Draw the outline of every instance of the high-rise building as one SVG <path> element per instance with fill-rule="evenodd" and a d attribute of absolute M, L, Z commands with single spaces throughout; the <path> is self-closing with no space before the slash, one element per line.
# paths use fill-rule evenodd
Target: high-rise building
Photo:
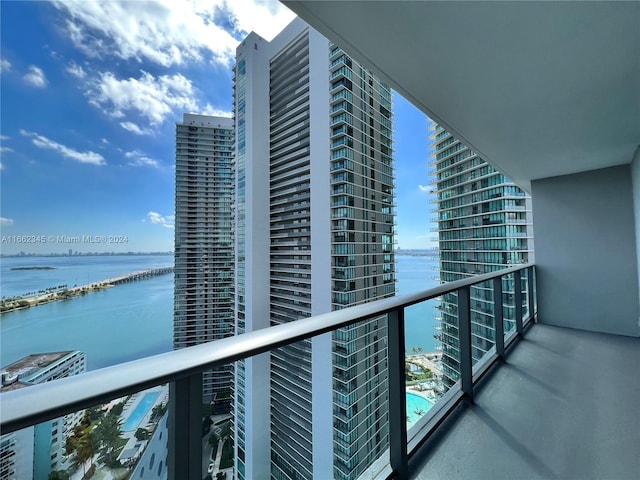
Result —
<path fill-rule="evenodd" d="M 48 478 L 50 471 L 65 470 L 70 466 L 65 449 L 66 440 L 76 425 L 81 421 L 84 411 L 80 411 L 8 434 L 0 436 L 0 480 L 22 480 Z M 32 354 L 2 368 L 2 382 L 0 393 L 18 389 L 86 372 L 85 354 L 79 351 L 63 351 L 46 353 Z"/>
<path fill-rule="evenodd" d="M 533 234 L 530 197 L 520 188 L 483 160 L 477 154 L 439 125 L 432 123 L 433 157 L 432 165 L 435 169 L 435 184 L 440 255 L 440 279 L 442 283 L 461 279 L 472 275 L 492 272 L 509 266 L 533 261 Z M 472 356 L 474 361 L 482 357 L 495 343 L 494 306 L 490 288 L 471 287 Z M 442 364 L 445 384 L 450 386 L 458 380 L 460 375 L 458 341 L 457 300 L 454 294 L 445 294 L 441 302 L 441 330 L 438 335 L 443 345 Z M 513 281 L 503 281 L 503 289 L 505 293 L 504 308 L 505 331 L 514 327 Z"/>
<path fill-rule="evenodd" d="M 297 18 L 270 42 L 252 32 L 237 49 L 234 84 L 236 132 L 237 199 L 236 204 L 236 285 L 237 333 L 242 333 L 390 296 L 395 294 L 394 252 L 394 194 L 391 89 L 304 22 Z M 388 446 L 388 417 L 385 316 L 237 363 L 235 389 L 235 432 L 238 478 L 357 478 Z"/>
<path fill-rule="evenodd" d="M 183 122 L 176 125 L 175 239 L 174 346 L 177 349 L 200 344 L 233 335 L 234 322 L 233 317 L 233 203 L 234 199 L 233 160 L 234 138 L 233 119 L 202 115 L 184 114 Z M 206 401 L 216 400 L 229 403 L 231 387 L 232 368 L 228 367 L 205 373 L 203 380 L 203 396 Z"/>

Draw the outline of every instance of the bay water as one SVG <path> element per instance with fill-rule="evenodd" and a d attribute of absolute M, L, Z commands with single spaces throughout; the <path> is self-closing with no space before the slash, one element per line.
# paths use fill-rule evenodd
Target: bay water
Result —
<path fill-rule="evenodd" d="M 29 354 L 54 351 L 75 350 L 85 351 L 88 371 L 168 351 L 173 348 L 173 274 L 168 274 L 91 293 L 22 310 L 5 313 L 0 316 L 0 365 L 5 366 Z M 70 287 L 85 284 L 144 269 L 173 265 L 173 255 L 116 255 L 108 256 L 32 257 L 6 257 L 1 259 L 0 270 L 1 296 L 8 297 L 66 284 Z M 438 285 L 433 268 L 438 263 L 429 257 L 397 255 L 398 295 L 419 291 Z M 419 348 L 426 352 L 433 351 L 438 343 L 433 337 L 434 333 L 435 300 L 408 308 L 406 314 L 406 351 Z M 46 270 L 12 270 L 13 267 L 46 266 L 55 268 Z"/>

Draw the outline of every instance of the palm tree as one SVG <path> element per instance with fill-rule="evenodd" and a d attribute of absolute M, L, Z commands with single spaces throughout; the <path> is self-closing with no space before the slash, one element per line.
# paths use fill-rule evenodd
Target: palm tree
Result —
<path fill-rule="evenodd" d="M 68 454 L 74 453 L 73 465 L 77 468 L 78 466 L 82 465 L 83 471 L 83 478 L 86 473 L 85 462 L 93 457 L 94 453 L 94 448 L 92 436 L 90 432 L 85 431 L 84 430 L 80 436 L 76 436 L 76 431 L 74 428 L 74 435 L 67 439 L 66 448 Z"/>
<path fill-rule="evenodd" d="M 112 412 L 110 412 L 104 416 L 100 422 L 93 431 L 98 449 L 102 457 L 102 461 L 108 466 L 113 465 L 116 461 L 115 454 L 122 433 L 119 416 L 116 415 Z"/>
<path fill-rule="evenodd" d="M 227 421 L 221 426 L 219 435 L 221 439 L 226 439 L 230 437 L 231 435 L 231 420 Z"/>

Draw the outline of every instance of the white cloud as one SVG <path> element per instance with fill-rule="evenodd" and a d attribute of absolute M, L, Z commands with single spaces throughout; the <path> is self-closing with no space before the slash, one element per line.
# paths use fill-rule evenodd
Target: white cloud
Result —
<path fill-rule="evenodd" d="M 0 171 L 4 170 L 4 166 L 0 161 Z"/>
<path fill-rule="evenodd" d="M 237 31 L 247 33 L 254 31 L 269 41 L 274 37 L 289 23 L 295 18 L 295 14 L 277 1 L 263 0 L 245 1 L 227 1 L 223 2 L 232 14 L 237 19 Z"/>
<path fill-rule="evenodd" d="M 66 29 L 72 42 L 87 55 L 102 57 L 112 55 L 126 60 L 149 61 L 165 66 L 179 65 L 189 61 L 209 60 L 227 66 L 233 62 L 239 39 L 252 30 L 269 40 L 290 21 L 294 18 L 294 14 L 278 2 L 270 0 L 193 0 L 177 2 L 173 0 L 162 0 L 151 2 L 126 1 L 90 2 L 85 0 L 67 0 L 54 2 L 55 7 L 67 14 Z"/>
<path fill-rule="evenodd" d="M 133 150 L 125 153 L 125 157 L 131 160 L 128 165 L 135 166 L 144 166 L 159 167 L 159 162 L 147 156 L 143 153 L 137 150 Z"/>
<path fill-rule="evenodd" d="M 7 227 L 5 226 L 10 226 L 14 224 L 14 220 L 9 218 L 0 217 L 0 226 Z"/>
<path fill-rule="evenodd" d="M 174 224 L 175 218 L 173 215 L 167 216 L 162 216 L 158 213 L 151 211 L 146 215 L 152 224 L 159 224 L 165 227 L 170 228 L 174 228 Z"/>
<path fill-rule="evenodd" d="M 428 186 L 423 185 L 419 185 L 418 188 L 423 192 L 428 192 L 430 191 L 430 187 L 427 185 Z"/>
<path fill-rule="evenodd" d="M 44 88 L 47 84 L 47 80 L 43 70 L 33 64 L 28 67 L 28 73 L 23 76 L 23 80 L 29 84 L 35 87 L 40 88 Z"/>
<path fill-rule="evenodd" d="M 87 75 L 83 68 L 79 65 L 73 61 L 71 61 L 66 68 L 66 71 L 73 76 L 79 79 L 84 79 Z"/>
<path fill-rule="evenodd" d="M 138 135 L 153 135 L 153 129 L 143 128 L 139 126 L 133 122 L 128 121 L 126 122 L 120 122 L 120 126 L 125 129 L 129 131 Z"/>
<path fill-rule="evenodd" d="M 40 148 L 53 150 L 61 153 L 64 157 L 83 163 L 98 165 L 105 165 L 106 163 L 104 157 L 100 154 L 92 151 L 82 152 L 56 142 L 46 137 L 33 132 L 29 132 L 24 130 L 20 130 L 21 134 L 32 138 L 32 143 Z"/>
<path fill-rule="evenodd" d="M 1 58 L 0 61 L 0 72 L 5 72 L 10 70 L 11 68 L 11 63 L 7 60 L 5 58 Z"/>
<path fill-rule="evenodd" d="M 204 109 L 201 113 L 204 115 L 216 116 L 223 117 L 229 117 L 229 118 L 233 117 L 233 113 L 234 112 L 217 109 L 208 103 L 207 103 Z"/>
<path fill-rule="evenodd" d="M 12 148 L 4 146 L 0 146 L 0 153 L 6 153 L 15 151 Z M 10 137 L 5 135 L 0 135 L 0 141 L 4 142 L 10 139 Z"/>
<path fill-rule="evenodd" d="M 124 118 L 127 113 L 134 112 L 148 119 L 151 125 L 161 124 L 175 109 L 190 111 L 197 109 L 194 99 L 194 89 L 191 81 L 180 74 L 166 75 L 156 77 L 142 70 L 140 78 L 117 79 L 112 72 L 102 73 L 94 86 L 89 87 L 87 93 L 90 103 L 102 109 L 108 114 L 116 118 Z M 124 122 L 123 127 L 135 132 L 132 122 Z"/>

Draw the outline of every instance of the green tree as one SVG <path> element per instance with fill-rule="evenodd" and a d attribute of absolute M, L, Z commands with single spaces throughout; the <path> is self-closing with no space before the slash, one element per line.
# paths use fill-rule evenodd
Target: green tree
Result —
<path fill-rule="evenodd" d="M 215 447 L 218 443 L 219 442 L 219 438 L 217 434 L 214 429 L 214 431 L 212 431 L 209 437 L 208 444 Z"/>
<path fill-rule="evenodd" d="M 124 401 L 116 404 L 111 408 L 110 413 L 116 416 L 116 418 L 120 416 L 122 414 L 124 407 L 125 403 Z"/>
<path fill-rule="evenodd" d="M 141 441 L 146 440 L 148 440 L 150 436 L 148 430 L 147 430 L 143 428 L 138 428 L 135 433 L 135 435 L 136 439 Z"/>
<path fill-rule="evenodd" d="M 61 471 L 57 470 L 49 473 L 48 480 L 69 480 L 70 476 L 69 475 L 66 471 Z"/>
<path fill-rule="evenodd" d="M 98 406 L 93 406 L 86 409 L 85 412 L 85 416 L 89 421 L 90 422 L 94 422 L 98 420 L 102 415 L 103 413 L 100 409 L 101 405 L 96 405 Z"/>
<path fill-rule="evenodd" d="M 97 449 L 101 456 L 101 460 L 109 467 L 115 467 L 119 466 L 116 455 L 122 433 L 121 430 L 119 416 L 114 414 L 113 410 L 105 415 L 95 428 L 93 432 L 96 442 Z"/>
<path fill-rule="evenodd" d="M 166 412 L 167 406 L 166 404 L 158 404 L 152 408 L 151 418 L 152 422 L 159 418 Z"/>
<path fill-rule="evenodd" d="M 219 435 L 221 439 L 226 439 L 231 437 L 231 422 L 230 420 L 225 422 L 221 425 Z"/>
<path fill-rule="evenodd" d="M 82 465 L 83 471 L 83 478 L 86 473 L 85 463 L 93 457 L 95 450 L 91 433 L 84 430 L 80 436 L 72 436 L 67 439 L 66 448 L 68 454 L 73 453 L 73 459 L 72 463 L 76 468 Z"/>

